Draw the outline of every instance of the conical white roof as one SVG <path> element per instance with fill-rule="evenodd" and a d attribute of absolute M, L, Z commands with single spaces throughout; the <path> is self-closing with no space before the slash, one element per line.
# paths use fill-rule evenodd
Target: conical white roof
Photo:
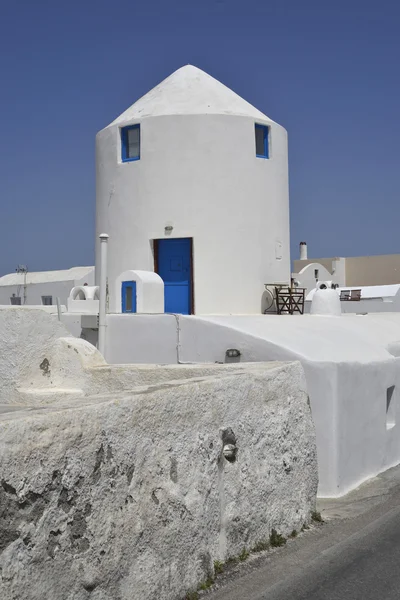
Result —
<path fill-rule="evenodd" d="M 269 118 L 227 87 L 203 71 L 191 65 L 186 65 L 173 73 L 131 106 L 109 125 L 115 125 L 150 116 L 177 115 L 212 114 L 240 115 L 271 122 Z"/>

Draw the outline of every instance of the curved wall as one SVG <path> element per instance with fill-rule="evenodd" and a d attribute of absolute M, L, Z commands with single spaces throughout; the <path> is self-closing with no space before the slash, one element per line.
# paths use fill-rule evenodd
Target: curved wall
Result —
<path fill-rule="evenodd" d="M 270 121 L 243 116 L 219 115 L 172 115 L 146 118 L 110 126 L 98 133 L 96 140 L 97 188 L 96 233 L 106 232 L 110 235 L 108 261 L 109 311 L 117 312 L 114 284 L 119 274 L 127 269 L 154 270 L 153 240 L 169 237 L 193 237 L 194 304 L 196 314 L 260 313 L 262 309 L 262 296 L 266 282 L 288 282 L 290 277 L 287 133 L 282 127 Z M 141 127 L 141 160 L 122 163 L 121 158 L 120 126 L 139 123 Z M 254 123 L 270 126 L 270 159 L 256 158 Z M 169 225 L 173 226 L 172 233 L 167 237 L 165 229 Z M 96 250 L 96 266 L 99 267 L 99 246 Z"/>

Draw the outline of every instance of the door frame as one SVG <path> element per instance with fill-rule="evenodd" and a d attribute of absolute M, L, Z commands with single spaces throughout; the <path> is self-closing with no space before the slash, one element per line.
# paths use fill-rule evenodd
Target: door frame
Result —
<path fill-rule="evenodd" d="M 193 249 L 193 237 L 171 237 L 165 238 L 161 238 L 153 239 L 154 270 L 155 273 L 159 273 L 158 269 L 159 263 L 159 241 L 163 241 L 167 239 L 175 240 L 180 239 L 189 239 L 190 259 L 190 276 L 191 280 L 190 289 L 190 315 L 195 315 L 194 283 L 194 272 Z"/>

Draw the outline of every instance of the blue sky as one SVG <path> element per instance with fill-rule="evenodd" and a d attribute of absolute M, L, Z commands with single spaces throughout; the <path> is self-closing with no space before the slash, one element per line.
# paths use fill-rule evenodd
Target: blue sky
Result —
<path fill-rule="evenodd" d="M 299 240 L 307 240 L 310 256 L 355 255 L 400 252 L 400 119 L 400 2 L 385 0 L 239 0 L 147 0 L 143 2 L 121 0 L 0 0 L 0 275 L 14 270 L 18 263 L 27 264 L 30 270 L 54 269 L 94 263 L 94 224 L 95 202 L 94 135 L 143 94 L 180 66 L 190 63 L 210 73 L 289 130 L 289 144 L 292 258 L 297 258 Z"/>

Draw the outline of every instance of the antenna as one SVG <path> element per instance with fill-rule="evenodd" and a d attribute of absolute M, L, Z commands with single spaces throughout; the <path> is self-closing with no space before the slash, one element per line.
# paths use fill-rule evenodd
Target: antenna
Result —
<path fill-rule="evenodd" d="M 26 304 L 27 296 L 27 281 L 26 283 L 28 268 L 26 265 L 19 264 L 16 269 L 16 272 L 19 273 L 23 274 L 24 278 L 24 289 L 23 302 L 24 306 Z M 19 294 L 19 287 L 18 289 L 18 296 Z"/>

